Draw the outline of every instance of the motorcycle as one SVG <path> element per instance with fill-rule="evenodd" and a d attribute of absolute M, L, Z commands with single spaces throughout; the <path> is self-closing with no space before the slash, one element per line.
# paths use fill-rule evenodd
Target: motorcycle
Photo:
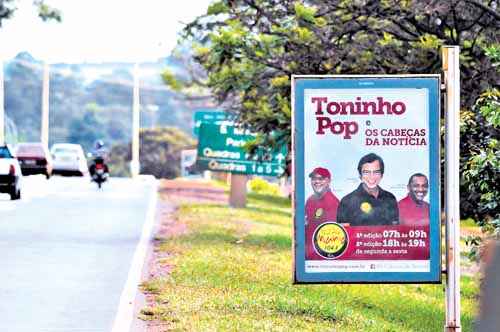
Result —
<path fill-rule="evenodd" d="M 109 172 L 108 167 L 104 162 L 104 159 L 101 157 L 96 157 L 93 162 L 93 163 L 90 168 L 90 172 L 92 181 L 97 183 L 99 189 L 100 187 L 101 189 L 102 183 L 106 182 L 109 176 Z"/>

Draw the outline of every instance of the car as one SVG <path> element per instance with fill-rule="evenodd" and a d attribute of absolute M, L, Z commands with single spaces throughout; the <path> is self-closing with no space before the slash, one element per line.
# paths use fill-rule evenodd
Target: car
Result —
<path fill-rule="evenodd" d="M 26 143 L 19 143 L 17 146 L 16 156 L 19 162 L 23 176 L 24 175 L 41 174 L 45 175 L 48 180 L 52 174 L 53 165 L 52 158 L 49 152 L 47 147 L 43 144 L 39 142 L 28 142 Z"/>
<path fill-rule="evenodd" d="M 21 183 L 22 175 L 20 166 L 18 161 L 13 155 L 9 146 L 5 145 L 0 146 L 0 192 L 9 194 L 12 200 L 16 200 L 21 198 Z"/>
<path fill-rule="evenodd" d="M 82 146 L 78 144 L 64 143 L 57 143 L 52 146 L 51 150 L 51 154 L 53 159 L 53 174 L 70 175 L 74 174 L 82 176 L 88 173 L 88 167 L 87 162 Z"/>

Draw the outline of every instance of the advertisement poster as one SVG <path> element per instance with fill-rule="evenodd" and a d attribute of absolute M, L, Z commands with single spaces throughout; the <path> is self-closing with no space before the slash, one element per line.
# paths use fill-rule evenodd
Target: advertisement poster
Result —
<path fill-rule="evenodd" d="M 294 282 L 299 283 L 436 283 L 441 282 L 440 225 L 439 124 L 440 115 L 439 100 L 440 75 L 404 76 L 294 76 L 292 83 L 293 108 L 294 218 Z"/>

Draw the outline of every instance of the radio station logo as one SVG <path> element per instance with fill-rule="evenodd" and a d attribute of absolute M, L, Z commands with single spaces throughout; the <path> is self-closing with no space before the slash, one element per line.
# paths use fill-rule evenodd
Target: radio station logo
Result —
<path fill-rule="evenodd" d="M 343 226 L 334 222 L 328 222 L 320 225 L 315 231 L 313 237 L 313 241 L 314 247 L 317 253 L 321 256 L 328 259 L 335 259 L 342 255 L 347 248 L 348 244 L 348 236 L 346 231 Z"/>

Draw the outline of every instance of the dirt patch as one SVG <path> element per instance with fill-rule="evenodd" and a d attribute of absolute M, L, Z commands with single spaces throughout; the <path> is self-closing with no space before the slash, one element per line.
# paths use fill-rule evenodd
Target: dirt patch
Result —
<path fill-rule="evenodd" d="M 215 187 L 210 183 L 202 180 L 194 181 L 196 180 L 161 180 L 159 189 L 160 199 L 169 202 L 178 206 L 179 205 L 185 203 L 224 203 L 228 202 L 228 196 L 225 194 L 223 189 Z"/>
<path fill-rule="evenodd" d="M 156 214 L 156 228 L 153 243 L 153 248 L 147 263 L 147 269 L 144 275 L 146 276 L 144 281 L 152 280 L 159 277 L 167 277 L 175 266 L 169 263 L 169 258 L 173 254 L 159 251 L 159 246 L 164 240 L 184 234 L 188 232 L 187 226 L 175 218 L 175 212 L 181 204 L 198 203 L 218 203 L 223 204 L 228 202 L 228 197 L 222 188 L 214 187 L 211 183 L 201 180 L 161 180 L 159 186 L 159 199 Z M 169 330 L 169 322 L 151 320 L 146 322 L 146 332 L 160 332 Z M 155 294 L 144 293 L 146 306 L 151 307 L 155 305 Z"/>

